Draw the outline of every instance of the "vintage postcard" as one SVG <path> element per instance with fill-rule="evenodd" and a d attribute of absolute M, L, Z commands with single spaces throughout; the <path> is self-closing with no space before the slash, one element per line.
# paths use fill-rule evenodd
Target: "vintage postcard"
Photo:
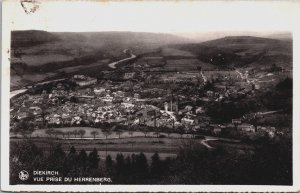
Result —
<path fill-rule="evenodd" d="M 300 50 L 300 3 L 295 1 L 121 1 L 3 0 L 2 7 L 1 123 L 1 191 L 74 191 L 78 192 L 101 191 L 133 192 L 138 191 L 211 191 L 215 192 L 230 191 L 252 191 L 259 192 L 278 191 L 291 192 L 300 191 L 299 110 L 299 86 L 300 60 L 297 54 Z"/>

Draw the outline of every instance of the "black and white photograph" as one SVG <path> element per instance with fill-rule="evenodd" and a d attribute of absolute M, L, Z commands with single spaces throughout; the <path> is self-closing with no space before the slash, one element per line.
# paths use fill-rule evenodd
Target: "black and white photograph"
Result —
<path fill-rule="evenodd" d="M 219 185 L 260 186 L 295 187 L 299 178 L 295 178 L 295 137 L 294 94 L 293 89 L 295 73 L 294 54 L 294 31 L 278 19 L 278 25 L 283 27 L 265 28 L 261 25 L 270 20 L 268 15 L 256 25 L 245 15 L 241 14 L 252 28 L 240 27 L 224 28 L 225 24 L 231 26 L 238 25 L 225 20 L 233 17 L 242 24 L 235 11 L 224 18 L 214 16 L 222 6 L 203 2 L 147 2 L 47 1 L 22 0 L 18 1 L 6 1 L 6 6 L 15 10 L 10 14 L 13 22 L 8 22 L 8 49 L 3 48 L 9 62 L 2 67 L 2 84 L 8 88 L 0 90 L 8 95 L 2 98 L 1 132 L 5 131 L 6 142 L 1 141 L 2 150 L 6 148 L 6 181 L 11 188 L 23 185 L 30 187 L 37 185 L 79 185 L 81 191 L 86 191 L 84 186 L 143 185 L 182 185 L 188 190 L 189 185 Z M 237 6 L 229 7 L 230 3 L 223 2 L 228 10 L 236 10 Z M 279 2 L 273 9 L 281 11 Z M 258 13 L 262 10 L 258 2 Z M 3 77 L 10 81 L 4 83 Z M 244 6 L 237 1 L 236 5 Z M 209 12 L 216 9 L 216 13 Z"/>

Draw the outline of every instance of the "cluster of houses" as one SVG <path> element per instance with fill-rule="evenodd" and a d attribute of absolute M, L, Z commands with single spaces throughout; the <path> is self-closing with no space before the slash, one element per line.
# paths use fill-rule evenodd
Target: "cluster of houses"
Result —
<path fill-rule="evenodd" d="M 97 79 L 95 78 L 90 77 L 83 75 L 74 75 L 72 80 L 79 86 L 84 87 L 82 86 L 87 86 L 95 84 L 97 81 Z"/>
<path fill-rule="evenodd" d="M 11 119 L 20 121 L 28 119 L 35 124 L 35 128 L 43 128 L 46 126 L 78 126 L 84 124 L 90 126 L 105 122 L 127 125 L 141 124 L 153 127 L 166 127 L 175 129 L 182 126 L 187 132 L 194 131 L 209 131 L 215 134 L 220 134 L 223 130 L 230 129 L 234 129 L 238 131 L 247 133 L 266 132 L 272 137 L 275 133 L 275 127 L 270 127 L 254 126 L 248 123 L 244 123 L 239 119 L 232 120 L 232 123 L 220 124 L 213 124 L 205 113 L 205 109 L 201 106 L 182 105 L 179 109 L 178 95 L 173 102 L 173 93 L 171 101 L 165 102 L 164 100 L 168 94 L 166 90 L 158 88 L 139 89 L 139 84 L 132 85 L 130 82 L 125 82 L 117 86 L 108 81 L 102 84 L 97 84 L 97 79 L 81 75 L 74 75 L 71 81 L 78 85 L 79 89 L 74 90 L 66 89 L 67 85 L 59 83 L 49 92 L 43 91 L 41 94 L 21 96 L 18 98 L 20 105 L 15 105 L 14 109 L 11 109 Z M 206 101 L 218 101 L 224 98 L 233 98 L 247 94 L 252 88 L 246 88 L 232 91 L 226 88 L 224 92 L 208 90 L 203 97 L 207 99 Z M 154 99 L 162 102 L 161 108 L 150 104 L 146 100 L 155 100 L 147 98 L 156 95 L 162 96 Z M 180 74 L 176 76 L 187 76 L 187 78 L 198 76 L 197 74 Z M 124 75 L 124 79 L 130 79 L 135 75 L 132 73 L 128 73 Z M 127 92 L 125 88 L 139 90 L 139 92 Z M 195 100 L 199 100 L 199 97 L 195 96 Z M 193 101 L 193 96 L 188 99 Z M 186 96 L 180 96 L 184 99 Z M 182 78 L 175 77 L 179 80 Z M 168 76 L 167 79 L 172 78 Z M 91 87 L 87 86 L 94 85 Z"/>

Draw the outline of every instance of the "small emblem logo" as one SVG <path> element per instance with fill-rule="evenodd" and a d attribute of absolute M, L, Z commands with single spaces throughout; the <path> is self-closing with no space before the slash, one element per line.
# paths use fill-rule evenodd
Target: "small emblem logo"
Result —
<path fill-rule="evenodd" d="M 19 179 L 23 181 L 27 180 L 29 177 L 29 173 L 25 170 L 23 170 L 19 172 Z"/>

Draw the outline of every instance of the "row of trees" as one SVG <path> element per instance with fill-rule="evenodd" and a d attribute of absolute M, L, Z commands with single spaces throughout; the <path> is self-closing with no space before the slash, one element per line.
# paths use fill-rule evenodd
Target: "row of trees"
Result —
<path fill-rule="evenodd" d="M 290 137 L 283 136 L 275 141 L 266 141 L 258 145 L 254 145 L 250 148 L 232 147 L 217 143 L 214 149 L 209 149 L 205 148 L 200 144 L 194 141 L 189 141 L 182 145 L 176 158 L 168 158 L 162 161 L 156 152 L 149 160 L 143 153 L 124 156 L 121 152 L 113 159 L 109 154 L 105 159 L 101 160 L 96 149 L 87 151 L 82 148 L 79 152 L 73 147 L 66 151 L 59 145 L 50 143 L 48 147 L 39 148 L 32 141 L 24 141 L 20 143 L 11 143 L 10 148 L 10 184 L 25 183 L 33 184 L 32 178 L 24 182 L 18 180 L 18 173 L 22 170 L 27 170 L 30 174 L 34 170 L 50 170 L 59 171 L 61 176 L 69 176 L 77 177 L 81 176 L 98 177 L 110 177 L 113 184 L 231 184 L 288 185 L 292 184 L 292 142 Z"/>
<path fill-rule="evenodd" d="M 158 153 L 154 153 L 151 158 L 151 162 L 149 164 L 146 156 L 142 153 L 129 155 L 125 157 L 122 153 L 117 154 L 115 161 L 109 154 L 106 158 L 105 163 L 106 172 L 107 171 L 107 176 L 111 176 L 114 184 L 145 184 L 158 183 L 162 177 L 166 175 L 172 159 L 168 158 L 165 160 L 161 160 Z"/>
<path fill-rule="evenodd" d="M 60 134 L 62 137 L 63 138 L 67 138 L 65 137 L 70 138 L 73 134 L 75 138 L 78 136 L 80 136 L 82 139 L 86 132 L 86 131 L 82 129 L 78 130 L 70 131 L 63 132 L 65 131 L 51 129 L 47 129 L 45 132 L 49 137 L 53 137 L 57 138 Z"/>
<path fill-rule="evenodd" d="M 96 148 L 88 152 L 83 149 L 78 152 L 73 146 L 67 151 L 62 149 L 62 145 L 50 144 L 48 148 L 41 149 L 31 142 L 27 141 L 20 143 L 11 143 L 10 148 L 10 184 L 24 183 L 33 184 L 33 180 L 21 181 L 18 178 L 18 173 L 22 170 L 27 170 L 30 174 L 34 170 L 50 170 L 59 171 L 60 176 L 77 177 L 110 177 L 113 184 L 229 184 L 272 185 L 292 185 L 292 143 L 291 138 L 287 138 L 283 136 L 282 138 L 270 143 L 255 145 L 251 149 L 243 148 L 229 147 L 221 145 L 213 149 L 207 149 L 195 142 L 190 141 L 182 145 L 178 153 L 176 158 L 168 158 L 162 161 L 157 153 L 153 154 L 150 160 L 142 153 L 124 156 L 121 152 L 114 159 L 108 154 L 104 160 L 100 159 Z"/>
<path fill-rule="evenodd" d="M 27 141 L 22 143 L 12 143 L 10 153 L 10 183 L 15 184 L 22 183 L 31 184 L 38 183 L 31 178 L 27 181 L 20 181 L 18 178 L 18 171 L 25 170 L 32 174 L 33 170 L 40 170 L 59 171 L 59 176 L 66 177 L 111 177 L 113 184 L 125 184 L 146 183 L 152 178 L 156 179 L 162 175 L 165 165 L 166 167 L 171 160 L 162 161 L 157 153 L 153 154 L 150 165 L 146 157 L 143 153 L 129 155 L 126 157 L 121 153 L 118 154 L 114 160 L 109 154 L 103 161 L 99 156 L 97 151 L 95 148 L 91 151 L 89 153 L 82 148 L 79 152 L 72 146 L 68 151 L 64 151 L 60 144 L 53 144 L 50 146 L 48 151 L 43 151 L 30 141 Z M 50 182 L 40 182 L 43 183 L 52 183 Z"/>

